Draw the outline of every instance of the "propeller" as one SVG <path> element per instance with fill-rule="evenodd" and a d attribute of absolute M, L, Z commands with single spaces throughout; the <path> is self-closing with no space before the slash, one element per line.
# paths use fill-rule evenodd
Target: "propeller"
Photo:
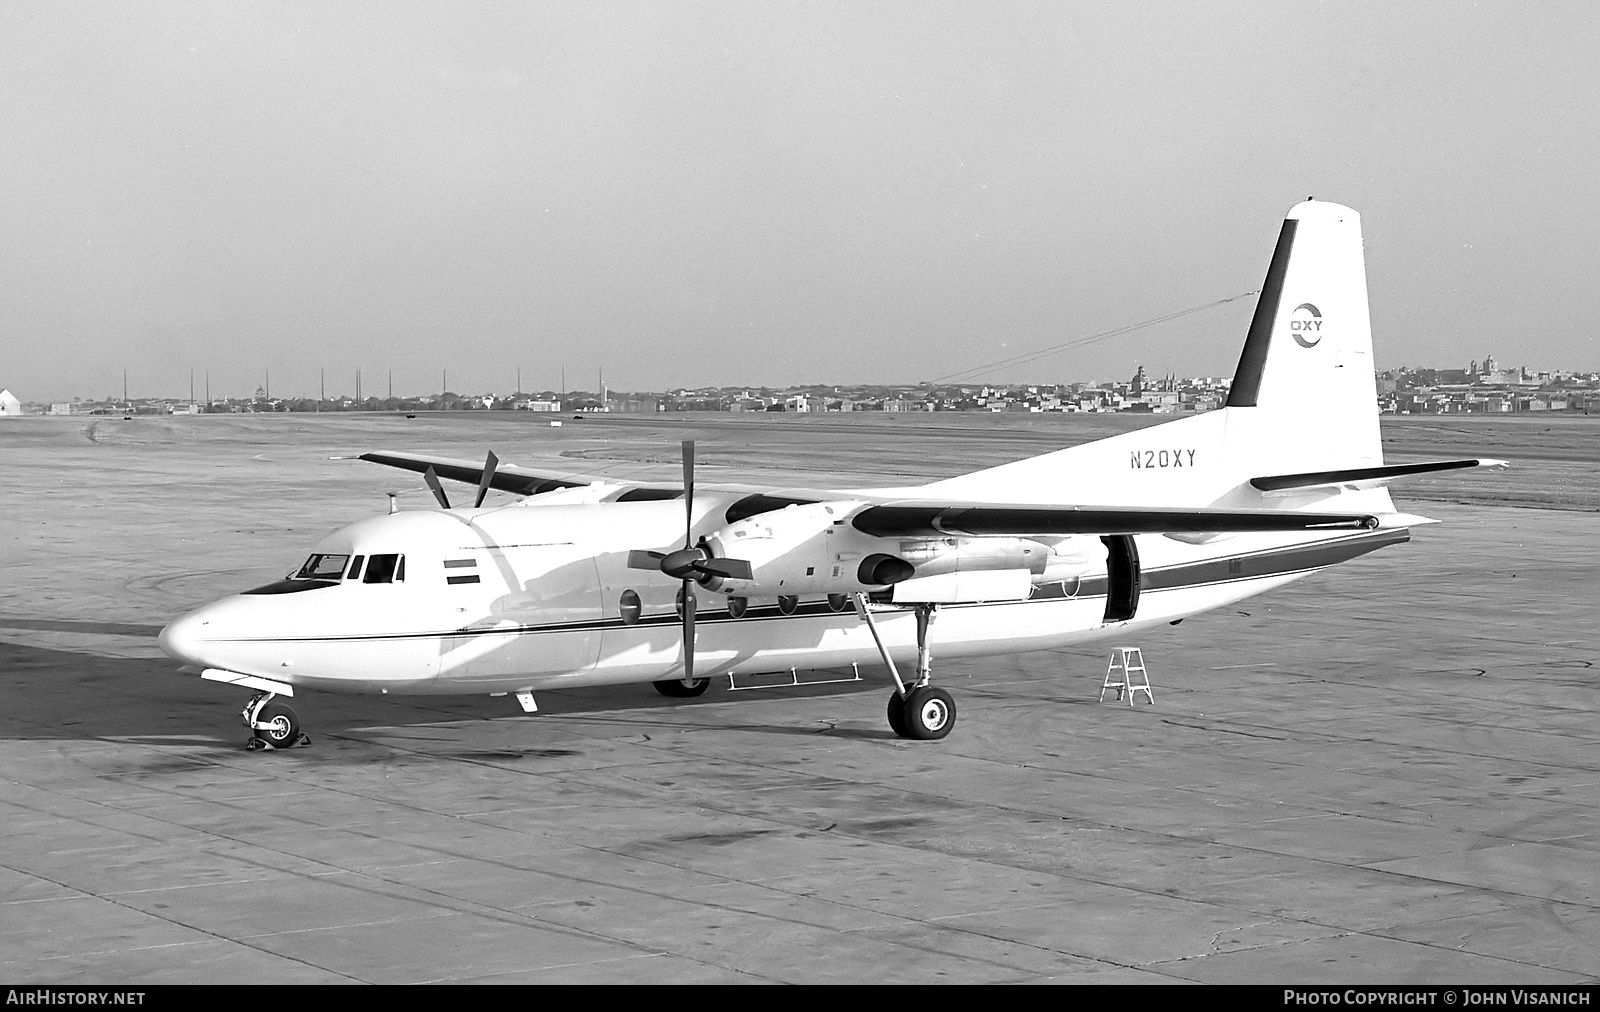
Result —
<path fill-rule="evenodd" d="M 643 550 L 629 551 L 628 568 L 659 571 L 683 582 L 678 596 L 683 626 L 684 660 L 684 682 L 688 683 L 694 680 L 694 637 L 697 603 L 694 588 L 695 583 L 707 584 L 714 576 L 748 580 L 752 578 L 751 564 L 742 560 L 713 558 L 707 550 L 694 544 L 692 527 L 693 523 L 694 473 L 695 453 L 693 440 L 684 440 L 682 445 L 685 517 L 685 535 L 683 548 L 667 553 Z"/>
<path fill-rule="evenodd" d="M 487 453 L 483 472 L 480 478 L 477 496 L 473 508 L 478 508 L 482 506 L 495 474 L 498 464 L 498 458 L 492 450 Z"/>
<path fill-rule="evenodd" d="M 486 455 L 485 463 L 480 476 L 474 508 L 481 507 L 492 484 L 499 463 L 497 455 L 491 450 Z M 434 468 L 430 464 L 423 473 L 424 480 L 441 507 L 448 512 L 452 507 Z"/>
<path fill-rule="evenodd" d="M 443 509 L 449 511 L 451 506 L 434 468 L 430 465 L 425 471 L 423 475 L 424 480 Z"/>

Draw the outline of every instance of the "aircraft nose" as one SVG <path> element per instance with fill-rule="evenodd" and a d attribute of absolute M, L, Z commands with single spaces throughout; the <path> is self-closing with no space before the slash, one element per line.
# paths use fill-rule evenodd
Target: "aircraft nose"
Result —
<path fill-rule="evenodd" d="M 210 621 L 206 614 L 208 609 L 202 609 L 176 620 L 163 628 L 157 640 L 161 648 L 168 656 L 183 663 L 203 666 L 207 663 L 201 656 L 210 626 Z"/>

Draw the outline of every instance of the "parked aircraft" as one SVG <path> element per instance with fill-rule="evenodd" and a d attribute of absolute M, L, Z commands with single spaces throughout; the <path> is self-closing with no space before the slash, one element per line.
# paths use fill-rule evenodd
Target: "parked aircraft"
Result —
<path fill-rule="evenodd" d="M 281 699 L 302 689 L 402 694 L 514 694 L 528 711 L 538 690 L 649 681 L 667 696 L 697 696 L 715 675 L 881 664 L 894 682 L 887 722 L 903 738 L 942 739 L 956 723 L 956 701 L 932 680 L 932 658 L 995 655 L 1122 638 L 1275 588 L 1333 565 L 1409 539 L 1409 527 L 1431 521 L 1396 511 L 1386 485 L 1400 477 L 1501 462 L 1473 459 L 1385 465 L 1381 448 L 1359 215 L 1345 206 L 1309 200 L 1292 207 L 1281 229 L 1225 408 L 921 486 L 857 489 L 695 487 L 693 443 L 683 444 L 683 485 L 617 482 L 501 464 L 491 452 L 482 464 L 407 453 L 365 453 L 361 459 L 423 473 L 441 508 L 391 512 L 333 532 L 286 578 L 203 607 L 163 629 L 162 649 L 204 678 L 257 690 L 243 711 L 253 747 L 306 743 L 298 717 Z M 476 486 L 471 507 L 451 506 L 440 476 Z M 507 505 L 484 506 L 491 488 L 523 496 Z"/>

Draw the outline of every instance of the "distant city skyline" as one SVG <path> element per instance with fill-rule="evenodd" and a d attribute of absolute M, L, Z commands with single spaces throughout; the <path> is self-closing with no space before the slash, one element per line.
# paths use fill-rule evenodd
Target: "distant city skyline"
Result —
<path fill-rule="evenodd" d="M 768 395 L 784 391 L 815 390 L 851 391 L 980 390 L 1011 391 L 1032 387 L 1042 390 L 1125 385 L 1140 379 L 1152 385 L 1217 385 L 1224 389 L 1231 381 L 1231 372 L 1184 376 L 1172 370 L 1148 370 L 1140 363 L 1130 378 L 1023 379 L 1010 381 L 978 380 L 895 383 L 855 382 L 827 383 L 707 384 L 649 389 L 621 389 L 611 385 L 529 388 L 519 387 L 491 387 L 473 390 L 444 388 L 410 393 L 385 386 L 383 392 L 361 394 L 360 390 L 330 391 L 320 383 L 317 392 L 273 391 L 266 382 L 237 395 L 209 389 L 202 381 L 187 397 L 169 394 L 140 394 L 130 389 L 102 397 L 79 395 L 62 398 L 20 398 L 33 407 L 66 402 L 105 403 L 179 402 L 187 399 L 196 403 L 244 402 L 257 399 L 290 402 L 337 402 L 430 401 L 451 396 L 465 401 L 490 395 L 498 399 L 540 397 L 550 395 L 595 400 L 607 393 L 613 398 L 658 397 L 668 398 L 698 391 L 746 391 Z M 1512 375 L 1524 373 L 1533 378 L 1572 379 L 1600 382 L 1600 370 L 1549 369 L 1536 370 L 1498 360 L 1493 354 L 1458 365 L 1406 365 L 1377 371 L 1379 385 L 1407 374 L 1462 374 L 1461 382 L 1474 378 L 1483 384 L 1514 382 Z"/>
<path fill-rule="evenodd" d="M 1600 156 L 1600 76 L 1592 57 L 1600 7 L 1586 3 L 1037 3 L 655 2 L 361 6 L 303 0 L 257 5 L 155 0 L 120 7 L 14 0 L 0 7 L 0 235 L 0 384 L 39 400 L 119 390 L 124 367 L 135 390 L 180 396 L 192 367 L 233 396 L 263 382 L 303 392 L 394 369 L 397 390 L 425 391 L 445 369 L 463 389 L 491 389 L 521 367 L 526 387 L 590 382 L 599 368 L 621 389 L 656 389 L 699 383 L 918 382 L 1232 298 L 1232 302 L 1067 353 L 1047 365 L 1057 375 L 1123 376 L 1141 361 L 1189 375 L 1231 373 L 1261 283 L 1283 212 L 1309 194 L 1362 212 L 1378 366 L 1471 359 L 1488 349 L 1531 368 L 1600 369 L 1586 297 L 1600 271 L 1600 191 L 1589 182 Z"/>

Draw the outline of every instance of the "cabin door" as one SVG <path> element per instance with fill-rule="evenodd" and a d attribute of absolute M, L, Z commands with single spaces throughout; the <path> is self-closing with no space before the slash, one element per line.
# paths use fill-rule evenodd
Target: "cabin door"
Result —
<path fill-rule="evenodd" d="M 1103 620 L 1106 624 L 1130 620 L 1136 613 L 1140 592 L 1141 577 L 1138 553 L 1134 537 L 1130 535 L 1102 536 L 1102 542 L 1107 546 L 1107 563 L 1108 589 L 1106 607 Z"/>

